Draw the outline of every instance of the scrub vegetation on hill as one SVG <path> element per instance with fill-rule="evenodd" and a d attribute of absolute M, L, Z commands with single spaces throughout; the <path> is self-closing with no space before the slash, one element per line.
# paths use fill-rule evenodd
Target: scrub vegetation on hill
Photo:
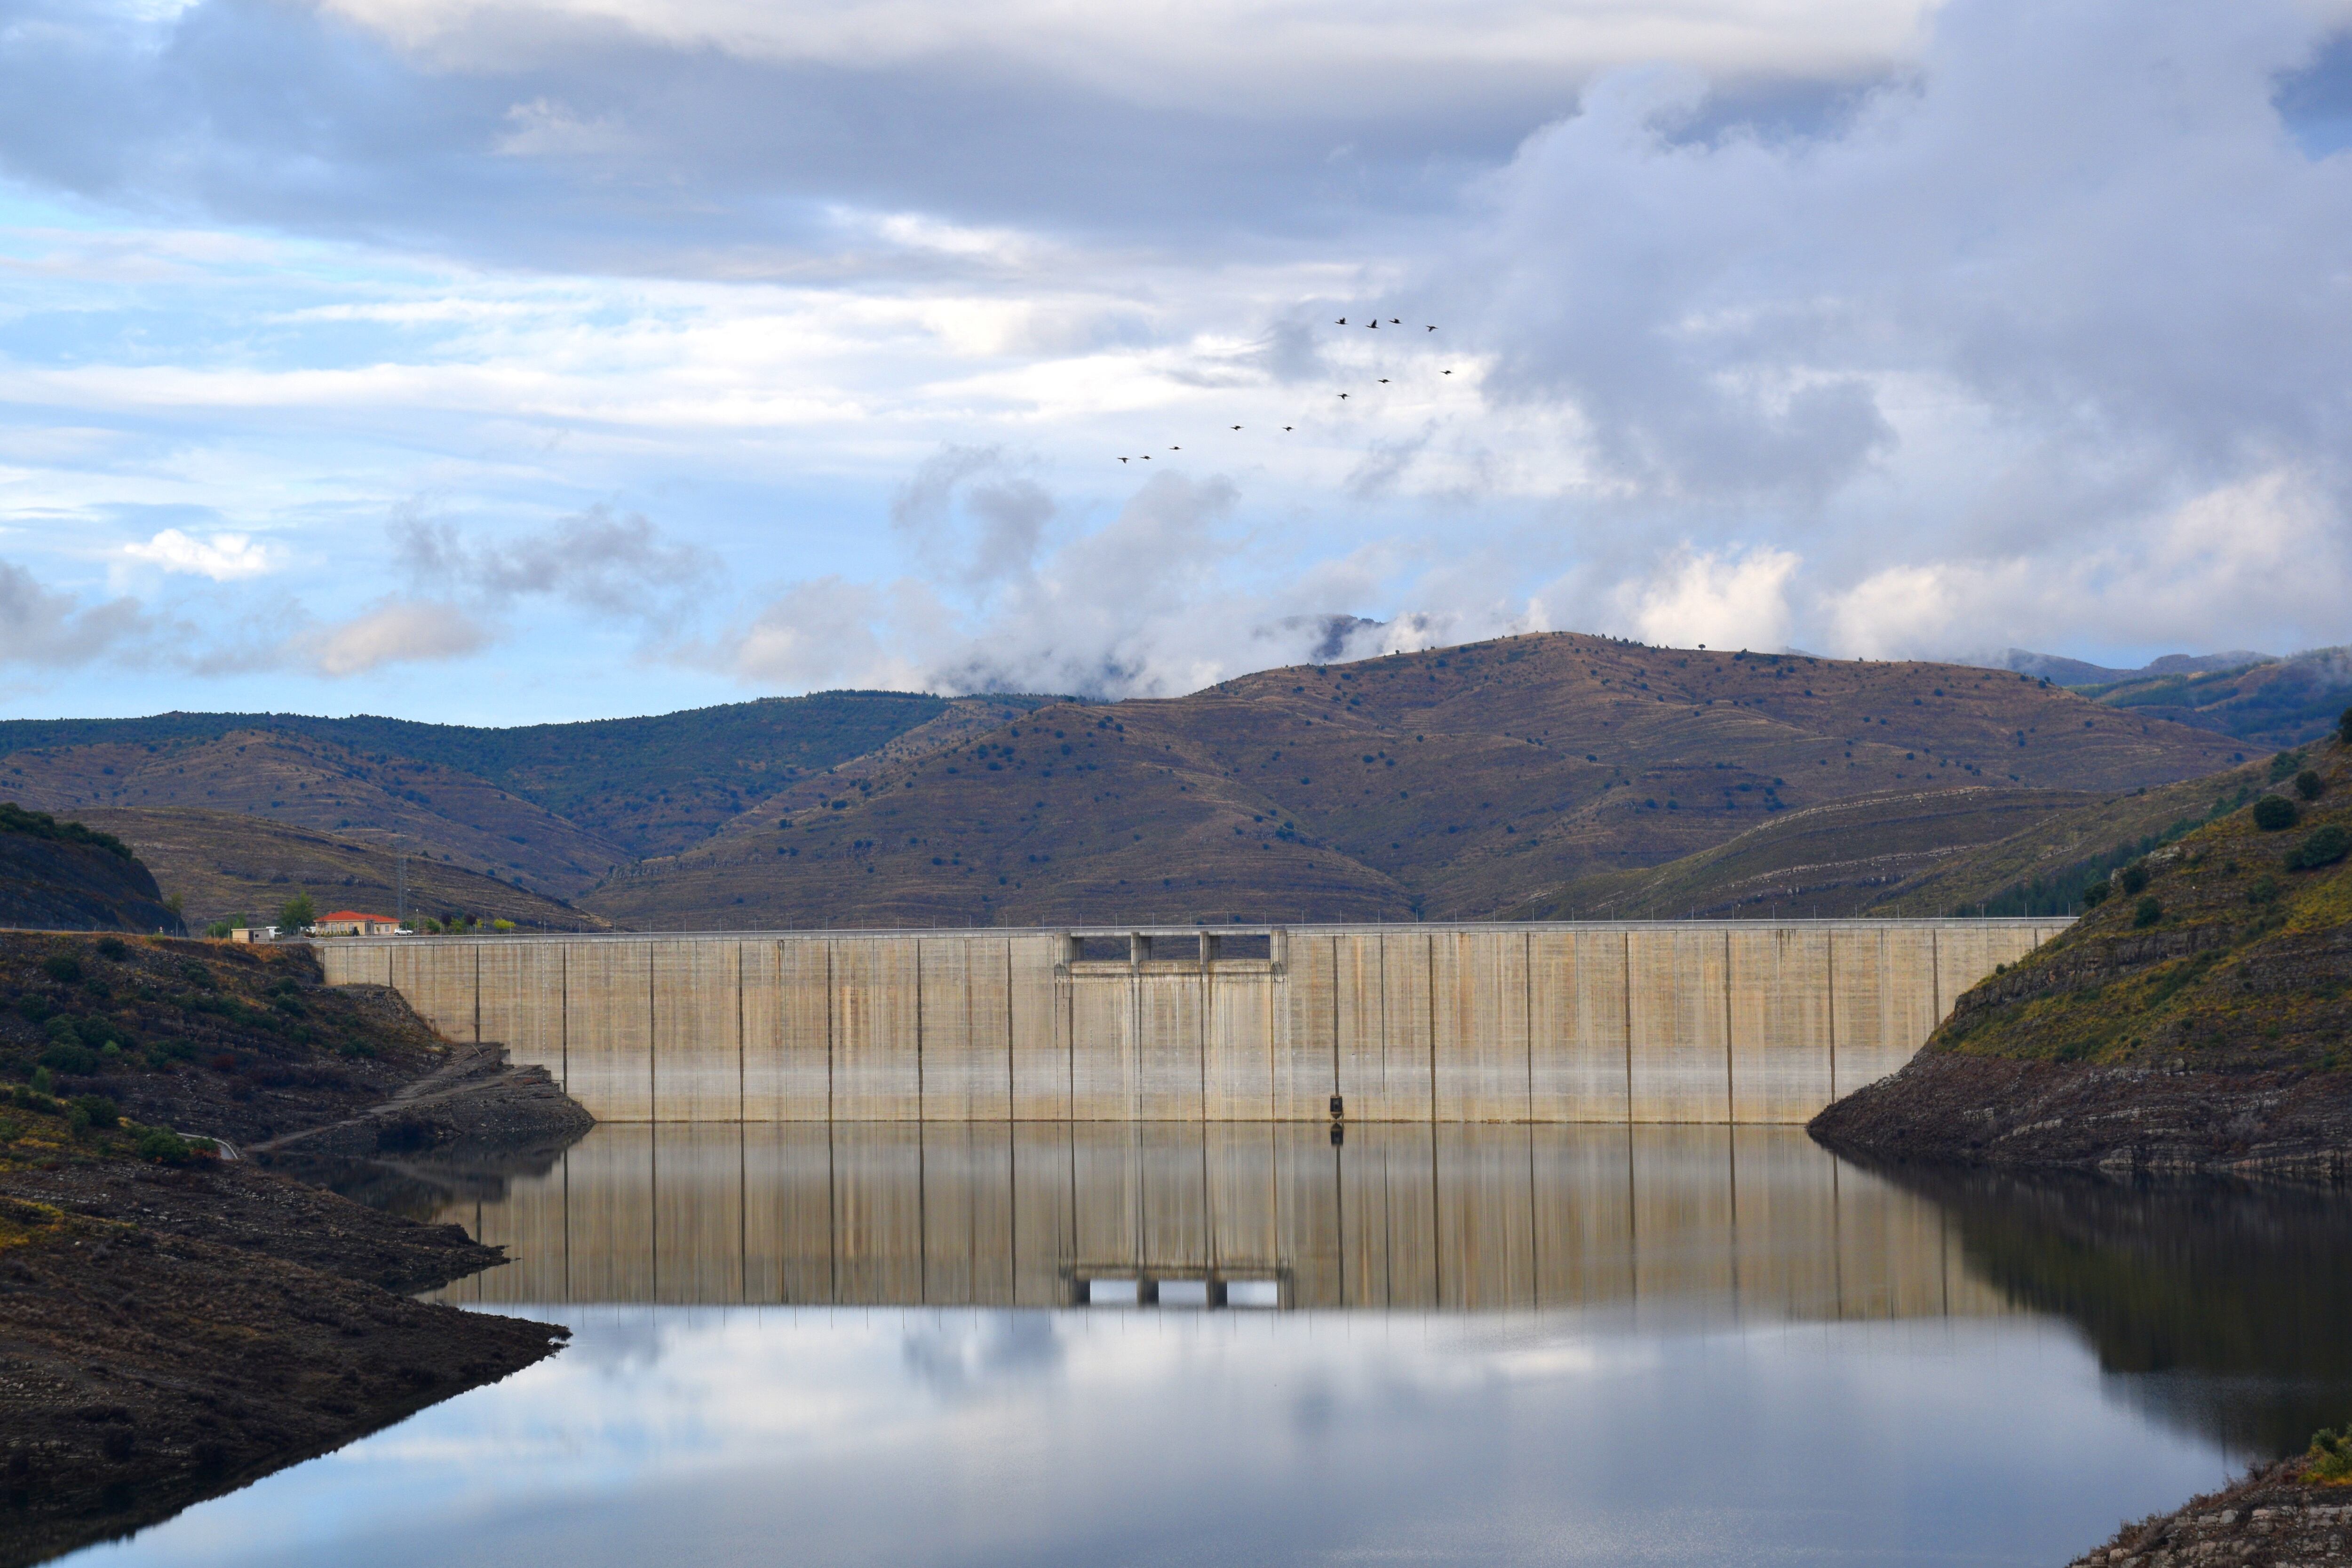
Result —
<path fill-rule="evenodd" d="M 2342 1178 L 2352 1153 L 2352 747 L 2343 734 L 2277 758 L 2213 820 L 2093 880 L 2084 892 L 2091 910 L 2063 935 L 1969 991 L 1908 1069 L 1824 1111 L 1814 1129 L 1831 1145 L 1906 1155 L 2180 1169 L 2231 1166 Z"/>
<path fill-rule="evenodd" d="M 20 926 L 179 932 L 184 925 L 178 909 L 168 903 L 149 870 L 121 839 L 84 824 L 0 801 L 0 925 Z"/>
<path fill-rule="evenodd" d="M 244 1159 L 222 1159 L 216 1139 L 245 1149 L 274 1136 L 396 1135 L 403 1150 L 434 1142 L 443 1125 L 520 1124 L 529 1134 L 576 1134 L 587 1118 L 539 1072 L 480 1060 L 496 1049 L 442 1041 L 395 994 L 369 988 L 325 988 L 310 951 L 136 937 L 0 934 L 0 1568 L 123 1534 L 545 1357 L 566 1331 L 517 1318 L 466 1313 L 410 1296 L 503 1260 L 454 1226 L 424 1225 L 366 1208 Z"/>
<path fill-rule="evenodd" d="M 2124 718 L 2037 679 L 1973 667 L 1672 650 L 1558 632 L 1329 666 L 1265 671 L 1178 700 L 1048 706 L 948 750 L 877 770 L 794 812 L 747 814 L 709 846 L 627 870 L 583 902 L 624 925 L 684 916 L 701 924 L 929 923 L 1092 919 L 1441 918 L 1484 915 L 1580 874 L 1652 865 L 1721 843 L 1759 823 L 1849 797 L 1985 788 L 2115 791 L 2211 771 L 2244 755 L 2230 739 L 2168 724 Z"/>
<path fill-rule="evenodd" d="M 1810 819 L 1813 848 L 1863 862 L 1829 903 L 1879 896 L 1955 845 L 1979 845 L 2084 798 L 2161 786 L 2246 760 L 2242 742 L 2089 702 L 2039 676 L 1976 667 L 1664 649 L 1563 632 L 1258 673 L 1179 699 L 1097 704 L 1034 697 L 837 693 L 638 719 L 491 731 L 381 720 L 217 715 L 0 724 L 0 798 L 83 815 L 150 850 L 167 886 L 211 915 L 260 912 L 305 889 L 328 907 L 359 902 L 335 887 L 383 889 L 397 851 L 516 892 L 456 887 L 442 896 L 467 913 L 560 926 L 564 904 L 625 925 L 749 926 L 840 923 L 1465 917 L 1541 904 L 1591 913 L 1625 891 L 1579 885 L 1716 850 L 1762 824 Z M 1748 898 L 1779 885 L 1773 851 L 1744 865 Z M 255 817 L 281 825 L 240 844 L 233 822 Z M 1684 914 L 1691 889 L 1675 886 L 1647 902 Z M 352 848 L 382 856 L 382 871 L 355 867 Z M 1867 797 L 1884 807 L 1818 815 Z"/>

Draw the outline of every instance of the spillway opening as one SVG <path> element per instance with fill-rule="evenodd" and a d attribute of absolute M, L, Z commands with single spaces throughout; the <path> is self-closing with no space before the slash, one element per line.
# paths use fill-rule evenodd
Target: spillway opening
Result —
<path fill-rule="evenodd" d="M 1271 956 L 1271 938 L 1267 933 L 1220 935 L 1217 941 L 1217 956 L 1222 960 L 1268 961 Z"/>
<path fill-rule="evenodd" d="M 1096 1278 L 1086 1281 L 1086 1303 L 1090 1306 L 1137 1306 L 1141 1304 L 1141 1281 L 1135 1279 L 1112 1279 Z"/>
<path fill-rule="evenodd" d="M 1210 1281 L 1203 1280 L 1165 1280 L 1159 1282 L 1158 1296 L 1160 1305 L 1168 1308 L 1205 1310 L 1212 1304 Z"/>
<path fill-rule="evenodd" d="M 1084 936 L 1076 939 L 1073 957 L 1078 962 L 1128 962 L 1131 955 L 1129 940 L 1123 936 Z"/>
<path fill-rule="evenodd" d="M 1280 1289 L 1278 1281 L 1271 1279 L 1233 1280 L 1225 1282 L 1225 1303 L 1229 1308 L 1265 1310 L 1278 1309 L 1280 1305 Z"/>

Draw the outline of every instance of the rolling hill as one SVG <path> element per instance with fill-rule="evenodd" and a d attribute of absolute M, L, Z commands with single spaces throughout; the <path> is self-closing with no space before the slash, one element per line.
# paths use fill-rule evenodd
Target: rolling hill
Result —
<path fill-rule="evenodd" d="M 404 874 L 396 850 L 329 835 L 249 814 L 183 809 L 110 808 L 84 812 L 85 821 L 122 840 L 139 855 L 167 895 L 176 895 L 192 927 L 247 915 L 264 920 L 298 892 L 310 894 L 320 913 L 351 907 L 375 914 L 396 914 Z M 459 913 L 484 920 L 506 918 L 528 929 L 603 929 L 605 922 L 562 902 L 422 855 L 412 855 L 404 871 L 407 912 L 444 920 Z"/>
<path fill-rule="evenodd" d="M 249 810 L 316 827 L 332 827 L 290 800 L 293 779 L 240 787 L 232 777 L 243 765 L 175 785 L 184 773 L 142 765 L 140 789 L 127 792 L 118 779 L 143 756 L 249 747 L 257 735 L 274 737 L 282 757 L 317 747 L 316 768 L 346 779 L 385 768 L 402 776 L 389 788 L 435 793 L 429 779 L 478 790 L 486 784 L 563 820 L 576 843 L 548 856 L 503 857 L 405 812 L 400 831 L 463 862 L 526 870 L 544 884 L 570 891 L 613 862 L 675 851 L 704 839 L 731 817 L 808 775 L 876 751 L 926 727 L 939 737 L 1003 720 L 1047 699 L 1003 696 L 950 699 L 909 693 L 834 692 L 646 716 L 495 729 L 372 717 L 175 713 L 140 718 L 0 721 L 0 787 L 33 756 L 47 795 L 118 804 Z M 516 830 L 517 813 L 479 800 L 441 814 L 498 838 Z M 389 804 L 358 800 L 349 821 L 390 831 Z"/>
<path fill-rule="evenodd" d="M 2211 772 L 2246 755 L 2227 737 L 2102 706 L 2039 678 L 1965 666 L 1670 650 L 1549 632 L 1341 665 L 1263 671 L 1177 700 L 1048 706 L 930 756 L 877 765 L 806 806 L 743 813 L 704 846 L 625 869 L 581 902 L 623 924 L 662 921 L 772 925 L 1081 919 L 1440 918 L 1488 913 L 1592 873 L 1655 865 L 1712 847 L 1781 814 L 1857 796 L 2009 789 L 2114 792 Z"/>

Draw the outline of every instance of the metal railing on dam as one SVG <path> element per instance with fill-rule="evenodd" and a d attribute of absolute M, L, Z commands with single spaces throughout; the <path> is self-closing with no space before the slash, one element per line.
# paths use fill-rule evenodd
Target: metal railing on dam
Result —
<path fill-rule="evenodd" d="M 1986 920 L 1326 925 L 330 939 L 318 945 L 330 983 L 390 985 L 449 1038 L 503 1042 L 517 1060 L 544 1065 L 599 1121 L 1271 1121 L 1801 1124 L 1833 1099 L 1904 1064 L 1966 988 L 2065 926 L 2060 918 Z"/>

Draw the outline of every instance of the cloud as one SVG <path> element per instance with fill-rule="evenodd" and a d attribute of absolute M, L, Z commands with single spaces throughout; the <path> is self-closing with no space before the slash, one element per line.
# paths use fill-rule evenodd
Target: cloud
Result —
<path fill-rule="evenodd" d="M 421 587 L 496 607 L 526 598 L 550 599 L 614 619 L 635 622 L 650 632 L 672 632 L 691 612 L 693 597 L 718 573 L 717 561 L 698 547 L 669 540 L 643 515 L 598 505 L 537 532 L 501 539 L 479 540 L 455 524 L 402 515 L 391 525 L 396 556 L 410 579 Z"/>
<path fill-rule="evenodd" d="M 0 561 L 0 664 L 60 669 L 106 663 L 138 664 L 148 663 L 175 629 L 148 613 L 136 599 L 122 597 L 86 604 L 74 595 L 45 589 L 28 570 L 16 563 Z"/>
<path fill-rule="evenodd" d="M 1787 644 L 1792 620 L 1788 590 L 1801 562 L 1793 553 L 1765 548 L 1728 556 L 1686 549 L 1676 552 L 1647 580 L 1622 585 L 1618 591 L 1622 611 L 1642 641 L 1663 645 L 1778 650 Z"/>
<path fill-rule="evenodd" d="M 457 660 L 485 651 L 494 640 L 489 631 L 459 607 L 436 601 L 395 598 L 383 600 L 352 618 L 304 632 L 290 643 L 288 651 L 297 663 L 330 678 L 345 678 L 364 674 L 394 664 Z"/>
<path fill-rule="evenodd" d="M 242 533 L 222 531 L 199 539 L 176 528 L 166 528 L 153 535 L 148 541 L 122 546 L 119 553 L 124 559 L 158 567 L 166 571 L 207 577 L 215 581 L 227 581 L 267 574 L 277 565 L 276 552 L 268 545 Z"/>

